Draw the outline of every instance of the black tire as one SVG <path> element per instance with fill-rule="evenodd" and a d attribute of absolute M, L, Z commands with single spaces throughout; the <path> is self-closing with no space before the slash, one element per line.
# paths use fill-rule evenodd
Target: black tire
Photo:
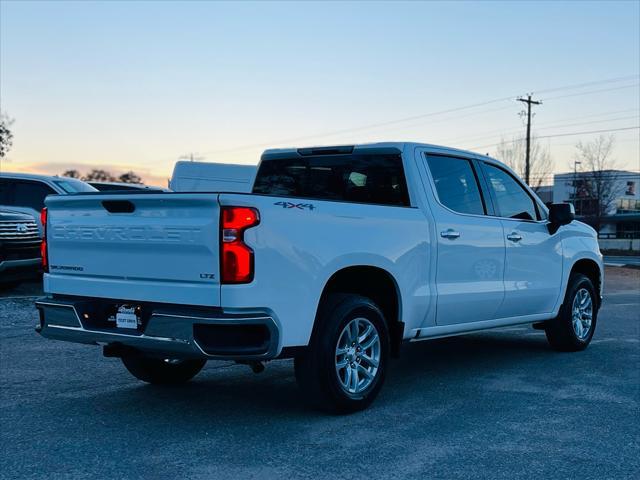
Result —
<path fill-rule="evenodd" d="M 592 282 L 586 275 L 575 273 L 570 276 L 564 300 L 558 315 L 555 319 L 546 322 L 545 327 L 545 332 L 549 343 L 553 349 L 560 351 L 571 352 L 584 350 L 589 344 L 593 336 L 596 327 L 599 302 L 596 291 Z M 592 303 L 592 311 L 591 324 L 586 334 L 581 337 L 577 334 L 573 324 L 573 305 L 577 294 L 584 289 L 588 292 Z"/>
<path fill-rule="evenodd" d="M 140 380 L 152 384 L 172 385 L 184 383 L 192 379 L 204 366 L 207 360 L 173 360 L 147 357 L 138 355 L 122 357 L 122 361 L 127 370 L 134 376 Z"/>
<path fill-rule="evenodd" d="M 294 361 L 296 380 L 306 399 L 311 405 L 321 410 L 336 413 L 349 413 L 364 409 L 370 405 L 379 392 L 384 382 L 389 358 L 389 338 L 388 327 L 383 314 L 379 307 L 368 298 L 356 295 L 335 294 L 329 297 L 320 308 L 310 343 L 304 354 L 296 357 Z M 371 383 L 360 392 L 350 393 L 343 387 L 336 368 L 336 349 L 344 329 L 355 318 L 362 318 L 368 321 L 375 329 L 379 339 L 379 361 L 372 380 L 365 380 Z M 360 366 L 360 358 L 358 358 L 356 368 Z"/>

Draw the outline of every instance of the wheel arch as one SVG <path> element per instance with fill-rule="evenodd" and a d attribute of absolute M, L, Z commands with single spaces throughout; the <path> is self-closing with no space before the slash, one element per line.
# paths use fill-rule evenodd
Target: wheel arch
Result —
<path fill-rule="evenodd" d="M 573 273 L 580 273 L 588 277 L 593 284 L 596 291 L 596 301 L 599 309 L 601 302 L 603 273 L 599 264 L 591 258 L 581 258 L 573 263 L 570 272 L 569 279 Z"/>
<path fill-rule="evenodd" d="M 361 295 L 370 299 L 378 305 L 384 314 L 389 330 L 392 356 L 398 357 L 404 333 L 404 324 L 402 320 L 402 302 L 400 289 L 396 280 L 390 272 L 381 267 L 368 265 L 350 265 L 342 268 L 334 272 L 329 278 L 325 284 L 316 309 L 316 316 L 314 322 L 314 331 L 318 323 L 318 315 L 328 296 L 335 293 L 341 293 Z"/>

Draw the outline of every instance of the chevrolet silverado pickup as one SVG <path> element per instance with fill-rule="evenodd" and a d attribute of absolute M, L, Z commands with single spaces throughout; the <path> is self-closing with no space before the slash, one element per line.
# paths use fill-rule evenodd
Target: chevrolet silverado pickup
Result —
<path fill-rule="evenodd" d="M 368 407 L 381 389 L 391 358 L 398 355 L 404 342 L 412 342 L 525 323 L 545 331 L 551 347 L 565 352 L 586 349 L 594 333 L 603 286 L 603 264 L 594 229 L 575 220 L 571 204 L 544 205 L 511 169 L 490 157 L 456 149 L 413 143 L 382 143 L 352 146 L 267 150 L 262 156 L 251 193 L 202 192 L 198 193 L 85 193 L 48 197 L 41 219 L 46 228 L 44 289 L 47 295 L 36 303 L 41 316 L 36 330 L 48 338 L 103 346 L 104 355 L 118 357 L 136 378 L 154 384 L 179 383 L 192 379 L 210 359 L 225 359 L 250 364 L 257 372 L 268 359 L 294 358 L 295 376 L 306 398 L 317 407 L 336 412 L 350 412 Z"/>

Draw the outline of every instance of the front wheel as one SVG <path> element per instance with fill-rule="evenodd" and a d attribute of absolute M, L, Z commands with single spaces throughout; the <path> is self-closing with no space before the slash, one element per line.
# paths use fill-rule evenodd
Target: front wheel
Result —
<path fill-rule="evenodd" d="M 303 355 L 295 358 L 295 372 L 297 381 L 308 401 L 317 408 L 337 413 L 346 413 L 364 409 L 375 399 L 383 384 L 389 356 L 389 335 L 384 315 L 374 302 L 367 298 L 356 295 L 332 295 L 321 309 L 309 347 Z"/>
<path fill-rule="evenodd" d="M 135 377 L 145 382 L 153 384 L 163 384 L 167 385 L 184 383 L 190 380 L 204 367 L 206 360 L 190 360 L 168 359 L 154 358 L 137 355 L 122 357 L 122 361 L 127 370 Z"/>
<path fill-rule="evenodd" d="M 584 350 L 589 344 L 593 336 L 596 327 L 598 308 L 596 292 L 592 282 L 589 278 L 581 274 L 572 274 L 569 280 L 565 297 L 563 304 L 557 317 L 545 324 L 545 332 L 550 345 L 557 351 L 577 351 Z"/>

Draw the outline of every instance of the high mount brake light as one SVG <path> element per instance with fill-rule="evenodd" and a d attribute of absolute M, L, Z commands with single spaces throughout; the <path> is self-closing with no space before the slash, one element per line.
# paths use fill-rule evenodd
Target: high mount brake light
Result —
<path fill-rule="evenodd" d="M 233 284 L 248 283 L 252 281 L 254 276 L 254 257 L 253 250 L 244 243 L 244 231 L 260 223 L 259 214 L 257 209 L 246 207 L 221 207 L 221 254 L 220 258 L 221 266 L 221 280 L 223 284 Z"/>
<path fill-rule="evenodd" d="M 40 218 L 42 226 L 43 232 L 43 238 L 40 246 L 41 260 L 42 267 L 45 272 L 48 272 L 48 261 L 47 238 L 47 226 L 48 212 L 45 206 L 41 211 Z"/>

